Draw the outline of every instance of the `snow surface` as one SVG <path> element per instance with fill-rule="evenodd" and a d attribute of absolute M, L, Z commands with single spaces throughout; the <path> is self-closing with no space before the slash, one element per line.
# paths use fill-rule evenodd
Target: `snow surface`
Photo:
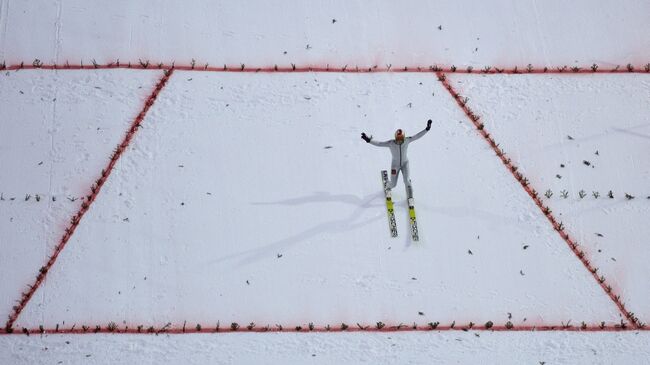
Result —
<path fill-rule="evenodd" d="M 290 325 L 393 322 L 484 323 L 489 320 L 505 325 L 511 312 L 515 324 L 619 322 L 618 310 L 573 255 L 536 206 L 464 119 L 462 112 L 432 74 L 378 74 L 356 75 L 322 74 L 220 74 L 177 72 L 143 123 L 143 127 L 69 245 L 37 294 L 44 300 L 30 302 L 17 325 L 33 328 L 40 324 L 121 322 L 159 326 L 168 323 L 249 323 Z M 437 121 L 431 132 L 411 146 L 411 167 L 422 239 L 418 244 L 411 243 L 402 184 L 395 191 L 400 238 L 390 239 L 379 171 L 389 167 L 389 152 L 361 142 L 359 135 L 364 130 L 388 137 L 398 125 L 413 131 L 423 128 L 428 117 Z M 383 115 L 401 115 L 396 121 Z"/>
<path fill-rule="evenodd" d="M 0 348 L 11 350 L 0 352 L 0 364 L 68 364 L 133 364 L 135 358 L 139 364 L 394 364 L 572 364 L 580 365 L 607 364 L 623 364 L 642 365 L 647 363 L 650 353 L 646 334 L 630 332 L 623 333 L 503 332 L 457 332 L 382 333 L 279 333 L 257 334 L 241 333 L 215 334 L 191 334 L 171 336 L 115 335 L 108 334 L 61 336 L 0 336 Z"/>
<path fill-rule="evenodd" d="M 89 65 L 92 59 L 101 62 L 150 60 L 156 62 L 189 64 L 193 58 L 198 64 L 264 66 L 297 64 L 378 66 L 427 66 L 435 63 L 462 66 L 524 66 L 530 63 L 540 66 L 601 64 L 607 66 L 649 63 L 650 2 L 641 0 L 615 1 L 573 0 L 519 1 L 515 0 L 389 1 L 330 0 L 321 2 L 289 0 L 231 2 L 227 1 L 196 0 L 191 3 L 175 0 L 139 1 L 122 0 L 104 1 L 72 0 L 36 1 L 1 0 L 0 5 L 0 61 L 30 63 L 35 57 L 47 63 L 77 63 L 82 59 Z"/>
<path fill-rule="evenodd" d="M 526 76 L 517 77 L 497 76 L 491 78 L 451 76 L 459 92 L 470 99 L 467 103 L 483 117 L 487 128 L 540 193 L 551 190 L 552 194 L 547 203 L 577 240 L 588 247 L 589 256 L 602 275 L 611 280 L 632 311 L 644 322 L 650 321 L 649 269 L 650 248 L 648 244 L 650 208 L 650 126 L 648 101 L 650 97 L 650 75 L 636 75 Z M 563 190 L 568 193 L 567 199 L 560 196 Z M 634 196 L 634 200 L 626 198 L 625 193 Z M 586 196 L 580 197 L 581 189 Z M 613 198 L 607 197 L 611 190 Z"/>
<path fill-rule="evenodd" d="M 7 279 L 0 280 L 0 317 L 7 318 L 20 292 L 33 283 L 40 267 L 44 264 L 62 235 L 71 217 L 78 209 L 89 188 L 105 166 L 109 155 L 122 138 L 133 116 L 141 107 L 142 101 L 150 92 L 160 72 L 139 72 L 129 71 L 117 73 L 74 71 L 62 73 L 47 71 L 21 71 L 0 73 L 0 109 L 3 113 L 0 149 L 0 192 L 4 200 L 0 200 L 0 243 L 2 247 L 2 262 L 0 276 Z"/>
<path fill-rule="evenodd" d="M 239 322 L 275 325 L 404 323 L 512 321 L 515 325 L 619 323 L 621 314 L 491 150 L 434 75 L 426 73 L 342 74 L 225 74 L 176 71 L 152 107 L 132 143 L 42 285 L 18 319 L 15 327 L 103 325 L 115 320 L 120 326 Z M 114 2 L 0 0 L 0 62 L 30 64 L 36 57 L 46 63 L 139 61 L 258 66 L 287 65 L 427 66 L 433 64 L 467 66 L 588 66 L 595 62 L 604 68 L 632 63 L 638 67 L 650 62 L 649 2 L 537 1 L 359 2 L 354 1 L 302 2 Z M 630 309 L 644 322 L 650 322 L 648 227 L 650 172 L 648 156 L 650 76 L 620 75 L 449 75 L 450 79 L 538 191 L 553 190 L 548 203 Z M 69 71 L 25 70 L 0 73 L 0 192 L 5 200 L 0 200 L 0 314 L 4 319 L 57 243 L 84 196 L 163 72 L 159 71 L 99 70 Z M 176 335 L 0 335 L 0 364 L 69 363 L 495 363 L 646 364 L 650 358 L 650 332 L 601 333 L 448 331 L 404 333 L 247 333 Z M 435 121 L 431 132 L 411 147 L 411 168 L 422 241 L 413 245 L 407 237 L 407 218 L 402 182 L 395 191 L 400 238 L 389 238 L 379 171 L 388 167 L 389 152 L 367 145 L 358 136 L 363 131 L 385 140 L 400 126 L 413 135 L 431 118 Z M 566 200 L 559 196 L 563 188 L 571 193 Z M 590 195 L 579 200 L 580 188 Z"/>

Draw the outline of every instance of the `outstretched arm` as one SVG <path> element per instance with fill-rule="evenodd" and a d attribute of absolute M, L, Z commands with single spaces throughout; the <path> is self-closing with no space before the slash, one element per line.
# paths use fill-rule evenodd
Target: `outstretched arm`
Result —
<path fill-rule="evenodd" d="M 372 136 L 368 137 L 365 133 L 362 133 L 361 136 L 362 139 L 368 143 L 369 143 L 375 146 L 384 147 L 389 146 L 390 142 L 390 141 L 377 142 L 372 140 Z"/>
<path fill-rule="evenodd" d="M 421 131 L 414 135 L 410 137 L 407 137 L 411 140 L 409 141 L 414 141 L 420 138 L 426 134 L 431 128 L 432 121 L 430 120 L 427 121 L 427 126 Z"/>

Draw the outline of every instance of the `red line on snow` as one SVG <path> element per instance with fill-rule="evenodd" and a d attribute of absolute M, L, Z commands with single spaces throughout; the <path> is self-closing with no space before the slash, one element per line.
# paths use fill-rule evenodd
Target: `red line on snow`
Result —
<path fill-rule="evenodd" d="M 627 310 L 619 295 L 615 294 L 611 286 L 607 284 L 604 276 L 598 276 L 598 269 L 592 265 L 585 252 L 579 245 L 565 230 L 563 224 L 556 219 L 549 207 L 545 206 L 539 196 L 538 192 L 530 186 L 529 182 L 506 155 L 493 138 L 486 130 L 478 115 L 468 107 L 466 101 L 462 99 L 461 95 L 452 87 L 447 78 L 445 73 L 441 72 L 437 72 L 438 79 L 454 99 L 474 126 L 476 127 L 479 133 L 488 143 L 492 149 L 530 197 L 552 225 L 554 229 L 567 244 L 571 250 L 616 306 L 622 315 L 633 324 L 636 329 L 640 329 L 646 327 L 635 315 Z"/>
<path fill-rule="evenodd" d="M 278 66 L 248 67 L 244 64 L 236 65 L 224 65 L 220 67 L 210 66 L 206 64 L 180 65 L 159 63 L 155 64 L 149 62 L 123 63 L 117 61 L 106 64 L 63 64 L 65 65 L 33 63 L 23 63 L 7 66 L 0 63 L 0 70 L 16 71 L 25 69 L 68 70 L 122 69 L 148 70 L 157 69 L 212 72 L 231 72 L 252 73 L 261 72 L 265 73 L 274 72 L 284 73 L 297 72 L 343 72 L 347 73 L 424 72 L 435 72 L 491 75 L 498 74 L 524 75 L 529 74 L 599 74 L 650 73 L 650 63 L 640 66 L 636 66 L 629 64 L 623 67 L 618 66 L 611 68 L 601 68 L 596 65 L 592 65 L 584 67 L 573 66 L 547 67 L 534 67 L 530 65 L 520 68 L 516 66 L 512 68 L 502 68 L 487 66 L 480 69 L 475 69 L 471 67 L 463 68 L 457 68 L 453 66 L 410 66 L 394 67 L 390 65 L 380 67 L 376 65 L 372 66 L 359 66 L 302 65 Z"/>
<path fill-rule="evenodd" d="M 244 333 L 331 333 L 354 332 L 388 333 L 397 332 L 423 332 L 438 331 L 442 332 L 455 331 L 516 332 L 628 332 L 650 331 L 650 328 L 636 328 L 625 325 L 589 325 L 585 324 L 577 325 L 562 324 L 558 325 L 495 325 L 489 324 L 477 325 L 472 323 L 464 325 L 442 325 L 431 323 L 425 326 L 413 324 L 385 325 L 380 322 L 374 325 L 359 325 L 317 326 L 312 325 L 290 326 L 285 327 L 277 325 L 273 326 L 257 326 L 253 324 L 241 326 L 235 323 L 224 327 L 219 326 L 209 327 L 192 326 L 174 327 L 167 325 L 158 327 L 148 326 L 124 327 L 120 328 L 115 325 L 99 326 L 74 326 L 68 329 L 58 328 L 47 328 L 30 329 L 24 328 L 20 331 L 8 332 L 0 331 L 0 335 L 67 334 L 71 335 L 94 334 L 181 334 L 212 333 L 233 333 L 237 332 Z"/>
<path fill-rule="evenodd" d="M 117 162 L 129 145 L 149 110 L 173 73 L 173 70 L 164 70 L 164 75 L 158 82 L 152 92 L 146 100 L 143 107 L 131 124 L 122 141 L 117 147 L 111 157 L 106 167 L 101 171 L 101 175 L 92 186 L 90 194 L 86 196 L 86 200 L 82 203 L 80 208 L 76 214 L 72 217 L 69 225 L 45 265 L 41 267 L 34 283 L 29 286 L 29 290 L 21 294 L 21 298 L 14 307 L 5 326 L 5 332 L 13 332 L 13 325 L 36 291 L 45 279 L 49 271 L 55 263 L 58 257 L 74 233 L 84 215 L 85 215 L 96 198 L 113 170 Z"/>

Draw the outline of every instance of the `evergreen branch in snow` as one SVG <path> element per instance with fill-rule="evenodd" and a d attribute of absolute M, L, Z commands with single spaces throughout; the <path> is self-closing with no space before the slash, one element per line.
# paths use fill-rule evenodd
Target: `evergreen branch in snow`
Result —
<path fill-rule="evenodd" d="M 117 326 L 115 322 L 109 322 L 109 324 L 107 326 L 107 330 L 110 332 L 114 332 L 117 328 Z"/>

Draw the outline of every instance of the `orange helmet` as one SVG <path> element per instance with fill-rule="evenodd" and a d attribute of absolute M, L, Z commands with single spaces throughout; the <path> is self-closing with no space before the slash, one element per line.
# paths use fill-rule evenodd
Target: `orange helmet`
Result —
<path fill-rule="evenodd" d="M 395 140 L 400 142 L 404 140 L 405 136 L 405 134 L 403 130 L 401 129 L 397 129 L 395 133 Z"/>

